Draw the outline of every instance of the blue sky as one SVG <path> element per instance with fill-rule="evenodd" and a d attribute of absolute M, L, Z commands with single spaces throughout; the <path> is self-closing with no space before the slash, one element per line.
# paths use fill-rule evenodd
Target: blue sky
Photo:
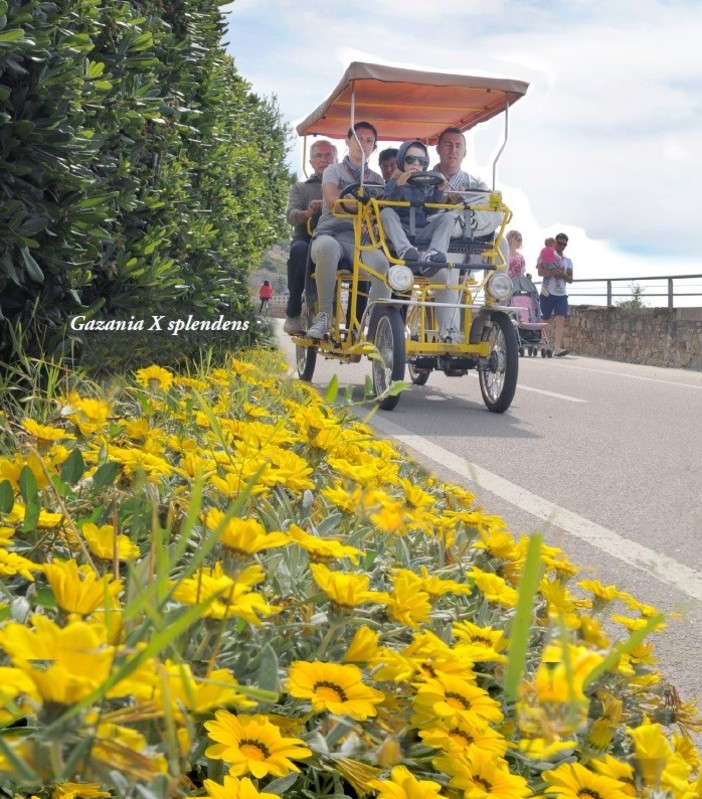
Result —
<path fill-rule="evenodd" d="M 433 70 L 516 78 L 530 83 L 529 92 L 511 110 L 509 143 L 498 165 L 498 185 L 514 214 L 512 226 L 523 232 L 527 264 L 534 262 L 544 236 L 562 229 L 570 235 L 570 251 L 578 277 L 702 273 L 698 233 L 702 228 L 699 188 L 702 169 L 702 4 L 697 0 L 569 0 L 554 2 L 531 0 L 457 0 L 447 5 L 430 5 L 424 0 L 367 0 L 290 3 L 286 0 L 237 0 L 223 9 L 229 21 L 228 46 L 240 73 L 261 96 L 275 94 L 286 122 L 296 123 L 323 101 L 353 59 Z M 499 144 L 501 124 L 490 123 L 469 133 L 469 151 L 463 168 L 490 181 L 492 157 Z M 301 173 L 300 150 L 294 146 L 290 164 Z"/>

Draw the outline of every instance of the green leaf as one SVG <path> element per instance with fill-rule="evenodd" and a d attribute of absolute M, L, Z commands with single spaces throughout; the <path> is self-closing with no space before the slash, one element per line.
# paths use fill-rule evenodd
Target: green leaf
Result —
<path fill-rule="evenodd" d="M 5 479 L 0 484 L 0 513 L 7 514 L 11 512 L 14 506 L 14 491 L 9 480 Z"/>
<path fill-rule="evenodd" d="M 21 250 L 26 269 L 31 279 L 38 283 L 43 283 L 45 278 L 42 269 L 32 256 L 26 247 L 22 247 Z"/>
<path fill-rule="evenodd" d="M 101 465 L 94 474 L 92 480 L 93 486 L 96 488 L 103 488 L 112 485 L 119 474 L 120 470 L 119 464 L 115 462 L 108 462 Z"/>
<path fill-rule="evenodd" d="M 25 513 L 24 520 L 19 529 L 22 532 L 30 532 L 36 529 L 40 511 L 37 481 L 32 471 L 28 466 L 24 466 L 20 473 L 19 482 L 20 492 L 25 504 Z"/>
<path fill-rule="evenodd" d="M 270 643 L 267 643 L 261 651 L 256 683 L 261 688 L 267 690 L 276 692 L 280 690 L 279 669 L 279 662 L 276 654 Z"/>
<path fill-rule="evenodd" d="M 543 538 L 540 534 L 533 534 L 530 538 L 519 591 L 515 617 L 513 622 L 509 648 L 509 657 L 506 667 L 504 681 L 505 693 L 508 698 L 514 701 L 518 698 L 518 689 L 520 678 L 523 673 L 529 644 L 533 606 L 541 574 L 540 550 Z"/>
<path fill-rule="evenodd" d="M 21 40 L 24 38 L 25 34 L 24 30 L 18 28 L 14 29 L 7 30 L 0 32 L 0 43 L 5 42 L 16 42 Z"/>
<path fill-rule="evenodd" d="M 336 399 L 338 394 L 339 382 L 337 376 L 334 374 L 331 380 L 326 389 L 324 397 L 326 401 L 332 404 Z"/>
<path fill-rule="evenodd" d="M 61 478 L 67 485 L 72 485 L 78 482 L 85 472 L 85 463 L 82 454 L 78 448 L 74 448 L 63 463 L 61 469 Z"/>

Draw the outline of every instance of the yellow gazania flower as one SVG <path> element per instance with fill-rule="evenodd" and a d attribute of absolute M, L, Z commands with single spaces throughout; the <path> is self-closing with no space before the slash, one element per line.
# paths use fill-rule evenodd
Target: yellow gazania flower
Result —
<path fill-rule="evenodd" d="M 313 712 L 328 712 L 340 716 L 348 716 L 359 721 L 378 714 L 375 706 L 383 702 L 385 696 L 382 692 L 367 686 L 362 682 L 362 672 L 356 665 L 319 662 L 294 661 L 290 666 L 287 687 L 291 695 L 297 698 L 310 700 Z"/>
<path fill-rule="evenodd" d="M 310 477 L 313 473 L 313 469 L 305 459 L 293 452 L 285 450 L 279 447 L 268 447 L 264 453 L 270 464 L 271 468 L 267 470 L 262 478 L 269 486 L 281 485 L 290 490 L 295 491 L 314 490 L 315 484 Z"/>
<path fill-rule="evenodd" d="M 438 674 L 436 678 L 417 684 L 417 689 L 414 699 L 414 706 L 417 713 L 417 719 L 420 723 L 438 717 L 445 719 L 460 719 L 475 726 L 486 726 L 488 722 L 500 722 L 503 718 L 499 702 L 491 698 L 485 690 L 457 676 Z"/>
<path fill-rule="evenodd" d="M 420 586 L 432 599 L 437 599 L 447 594 L 466 595 L 472 593 L 472 588 L 464 583 L 459 583 L 451 579 L 442 578 L 437 575 L 430 575 L 426 566 L 421 566 L 420 570 L 422 574 Z"/>
<path fill-rule="evenodd" d="M 593 594 L 594 599 L 593 610 L 596 612 L 604 607 L 611 602 L 618 598 L 619 592 L 615 585 L 604 586 L 599 580 L 586 580 L 578 580 L 577 586 Z"/>
<path fill-rule="evenodd" d="M 101 797 L 108 797 L 111 795 L 109 791 L 103 791 L 98 784 L 92 783 L 80 783 L 66 782 L 56 786 L 52 792 L 52 799 L 98 799 Z"/>
<path fill-rule="evenodd" d="M 610 617 L 613 622 L 621 624 L 630 632 L 633 632 L 643 627 L 647 624 L 647 618 L 632 618 L 620 615 L 614 614 Z M 665 619 L 661 619 L 655 626 L 654 631 L 658 633 L 662 632 L 667 626 Z"/>
<path fill-rule="evenodd" d="M 170 477 L 174 471 L 172 466 L 164 459 L 138 448 L 120 447 L 110 447 L 108 455 L 110 460 L 119 463 L 130 476 L 137 471 L 143 471 L 149 481 L 159 480 L 164 477 Z"/>
<path fill-rule="evenodd" d="M 323 487 L 320 492 L 323 497 L 345 513 L 353 513 L 357 508 L 360 501 L 361 493 L 361 489 L 357 488 L 351 493 L 340 483 Z"/>
<path fill-rule="evenodd" d="M 573 700 L 581 701 L 585 700 L 583 689 L 584 680 L 603 659 L 601 655 L 587 648 L 568 644 L 567 652 L 569 664 L 565 662 L 565 654 L 560 644 L 548 644 L 544 649 L 542 661 L 537 669 L 535 677 L 535 685 L 540 702 L 548 702 L 567 703 Z"/>
<path fill-rule="evenodd" d="M 225 775 L 222 784 L 217 783 L 212 780 L 206 779 L 202 782 L 208 796 L 212 799 L 279 799 L 278 795 L 265 792 L 259 792 L 250 779 L 246 777 L 239 779 L 233 776 Z"/>
<path fill-rule="evenodd" d="M 261 479 L 269 467 L 265 462 L 250 462 L 236 470 L 228 469 L 223 477 L 213 473 L 209 478 L 210 483 L 229 501 L 236 499 L 246 487 L 251 478 L 257 473 L 259 466 L 264 465 L 264 470 L 259 476 L 258 481 L 251 487 L 251 495 L 266 494 L 271 489 Z"/>
<path fill-rule="evenodd" d="M 62 411 L 78 428 L 83 435 L 89 435 L 101 430 L 108 425 L 111 412 L 109 404 L 102 400 L 81 397 L 75 392 L 71 392 L 66 399 L 66 403 Z"/>
<path fill-rule="evenodd" d="M 4 725 L 12 722 L 25 713 L 31 713 L 29 704 L 40 704 L 40 696 L 33 681 L 22 669 L 4 666 L 0 668 L 0 723 Z"/>
<path fill-rule="evenodd" d="M 558 759 L 562 759 L 565 754 L 571 754 L 577 745 L 577 740 L 561 740 L 559 737 L 554 739 L 541 737 L 526 737 L 519 740 L 518 747 L 519 751 L 523 752 L 526 756 L 535 761 L 547 761 L 556 756 L 561 755 Z"/>
<path fill-rule="evenodd" d="M 695 771 L 699 770 L 702 763 L 700 756 L 691 738 L 688 735 L 675 733 L 672 736 L 674 751 L 682 756 Z"/>
<path fill-rule="evenodd" d="M 506 581 L 497 575 L 482 570 L 475 567 L 468 574 L 475 582 L 477 586 L 488 601 L 505 607 L 512 608 L 516 606 L 517 598 L 517 591 L 506 583 Z"/>
<path fill-rule="evenodd" d="M 373 523 L 377 527 L 383 532 L 390 533 L 402 533 L 406 532 L 407 520 L 404 504 L 387 495 L 378 509 L 368 513 L 368 517 Z"/>
<path fill-rule="evenodd" d="M 230 767 L 230 775 L 238 777 L 250 773 L 258 780 L 266 776 L 282 777 L 293 771 L 298 772 L 300 768 L 291 761 L 305 759 L 312 755 L 312 751 L 302 745 L 302 739 L 282 736 L 280 730 L 263 715 L 233 715 L 227 711 L 220 710 L 215 715 L 215 720 L 204 722 L 209 738 L 216 742 L 205 751 L 205 757 L 224 760 Z"/>
<path fill-rule="evenodd" d="M 518 551 L 516 542 L 510 534 L 497 529 L 486 530 L 481 528 L 478 532 L 481 540 L 474 543 L 475 549 L 482 549 L 493 558 L 512 561 L 518 559 Z"/>
<path fill-rule="evenodd" d="M 61 628 L 45 617 L 36 614 L 32 619 L 35 629 L 28 628 L 22 624 L 10 622 L 0 632 L 0 646 L 5 649 L 15 666 L 24 670 L 34 683 L 43 700 L 69 705 L 76 702 L 88 695 L 108 678 L 114 657 L 113 647 L 105 645 L 104 637 L 95 626 L 82 622 L 75 622 Z"/>
<path fill-rule="evenodd" d="M 257 703 L 238 691 L 239 685 L 228 669 L 219 669 L 210 673 L 207 678 L 197 679 L 193 676 L 189 663 L 175 663 L 168 660 L 156 667 L 155 702 L 159 704 L 159 700 L 168 701 L 175 718 L 181 721 L 184 709 L 199 713 L 204 713 L 213 709 L 231 706 L 247 709 L 254 707 Z"/>
<path fill-rule="evenodd" d="M 419 780 L 404 766 L 395 766 L 391 771 L 391 780 L 381 780 L 375 779 L 368 782 L 368 787 L 378 790 L 377 799 L 440 799 L 440 792 L 442 787 L 439 783 L 429 780 Z"/>
<path fill-rule="evenodd" d="M 651 723 L 649 719 L 645 717 L 643 723 L 637 727 L 627 730 L 633 741 L 637 762 L 647 786 L 654 788 L 659 786 L 662 773 L 673 753 L 671 746 L 659 724 Z"/>
<path fill-rule="evenodd" d="M 46 445 L 61 440 L 75 440 L 75 435 L 68 431 L 58 428 L 37 423 L 33 418 L 26 418 L 21 421 L 22 428 L 32 436 L 36 438 L 39 444 Z"/>
<path fill-rule="evenodd" d="M 451 777 L 450 785 L 463 790 L 465 799 L 521 799 L 533 795 L 524 777 L 511 774 L 507 764 L 503 759 L 476 748 L 470 760 L 460 756 L 436 758 L 434 762 L 440 761 L 446 773 Z"/>
<path fill-rule="evenodd" d="M 51 563 L 44 566 L 43 570 L 60 608 L 69 613 L 77 613 L 85 616 L 109 603 L 109 599 L 114 597 L 123 589 L 121 580 L 111 581 L 111 575 L 99 576 L 89 567 L 79 567 L 75 560 L 63 561 L 56 559 Z"/>
<path fill-rule="evenodd" d="M 154 365 L 140 369 L 135 374 L 135 378 L 138 383 L 144 387 L 152 390 L 157 389 L 162 389 L 166 391 L 171 387 L 174 379 L 174 374 L 170 371 L 164 368 Z"/>
<path fill-rule="evenodd" d="M 393 586 L 393 591 L 387 604 L 387 613 L 390 618 L 411 628 L 416 628 L 421 623 L 430 620 L 431 606 L 428 593 L 418 588 L 422 581 L 414 574 L 406 570 L 399 570 L 394 573 L 392 578 Z"/>
<path fill-rule="evenodd" d="M 139 547 L 126 535 L 122 534 L 116 535 L 112 524 L 104 524 L 99 527 L 92 523 L 85 523 L 82 528 L 82 533 L 92 554 L 99 558 L 112 561 L 116 553 L 118 560 L 122 561 L 139 557 L 141 553 Z"/>
<path fill-rule="evenodd" d="M 282 610 L 280 606 L 268 605 L 262 596 L 250 590 L 252 585 L 262 581 L 264 576 L 261 567 L 253 567 L 246 569 L 234 579 L 225 574 L 221 563 L 216 563 L 210 568 L 199 569 L 192 577 L 172 584 L 174 600 L 191 605 L 198 604 L 214 596 L 217 597 L 202 612 L 203 617 L 222 619 L 232 617 L 239 617 L 255 625 L 261 624 L 261 617 L 267 617 Z"/>
<path fill-rule="evenodd" d="M 427 508 L 437 503 L 435 497 L 425 491 L 419 486 L 407 479 L 402 478 L 399 482 L 405 493 L 405 497 L 408 503 L 415 508 Z"/>
<path fill-rule="evenodd" d="M 256 368 L 253 363 L 232 358 L 229 365 L 232 371 L 236 374 L 242 376 L 242 375 L 251 374 L 256 372 Z M 216 370 L 217 376 L 224 380 L 227 386 L 232 376 L 224 369 Z"/>
<path fill-rule="evenodd" d="M 349 662 L 360 662 L 364 663 L 372 661 L 376 657 L 379 647 L 379 633 L 365 626 L 362 626 L 357 629 L 351 642 L 346 652 L 343 657 L 343 660 Z"/>
<path fill-rule="evenodd" d="M 13 552 L 0 547 L 0 576 L 12 576 L 19 574 L 26 579 L 33 582 L 34 578 L 31 571 L 41 571 L 44 567 L 33 562 Z"/>
<path fill-rule="evenodd" d="M 363 551 L 351 546 L 345 545 L 335 539 L 325 538 L 307 533 L 295 524 L 291 524 L 288 530 L 288 534 L 292 540 L 307 552 L 311 561 L 316 562 L 328 563 L 336 559 L 349 558 L 354 565 L 358 565 L 360 558 L 364 555 Z"/>
<path fill-rule="evenodd" d="M 101 721 L 97 725 L 91 751 L 91 762 L 100 768 L 114 769 L 135 779 L 152 780 L 161 774 L 167 774 L 168 766 L 165 757 L 151 749 L 144 735 L 131 728 L 108 721 Z M 89 723 L 98 722 L 98 715 L 88 714 Z"/>
<path fill-rule="evenodd" d="M 506 662 L 507 657 L 500 652 L 507 646 L 504 630 L 495 630 L 490 627 L 481 627 L 466 620 L 452 624 L 452 633 L 457 637 L 459 642 L 456 646 L 457 653 L 474 663 L 485 662 Z"/>
<path fill-rule="evenodd" d="M 591 644 L 593 648 L 603 650 L 609 648 L 609 638 L 598 619 L 582 614 L 580 617 L 580 623 L 579 632 L 580 636 L 585 643 Z"/>
<path fill-rule="evenodd" d="M 127 420 L 124 427 L 125 435 L 130 439 L 142 440 L 151 434 L 155 433 L 156 431 L 151 431 L 149 427 L 149 421 L 145 418 L 141 417 L 141 418 Z"/>
<path fill-rule="evenodd" d="M 509 746 L 508 741 L 500 734 L 489 727 L 482 725 L 477 726 L 461 718 L 456 718 L 447 722 L 438 721 L 418 732 L 420 736 L 426 745 L 436 749 L 441 749 L 449 755 L 458 754 L 470 760 L 473 753 L 477 749 L 499 757 L 504 756 Z"/>
<path fill-rule="evenodd" d="M 637 791 L 634 776 L 634 772 L 632 766 L 615 758 L 608 754 L 601 758 L 591 760 L 589 765 L 599 774 L 619 781 L 622 785 L 622 792 L 626 795 L 632 797 L 637 797 Z"/>
<path fill-rule="evenodd" d="M 243 556 L 249 556 L 268 549 L 284 546 L 290 543 L 290 539 L 285 533 L 278 531 L 267 533 L 263 525 L 256 519 L 232 518 L 224 524 L 219 540 L 224 546 Z M 208 529 L 213 530 L 219 528 L 223 521 L 225 514 L 217 508 L 210 508 L 205 515 L 205 522 Z"/>
<path fill-rule="evenodd" d="M 619 780 L 600 774 L 593 773 L 578 763 L 563 763 L 556 768 L 542 772 L 542 777 L 549 785 L 545 793 L 565 799 L 582 799 L 589 796 L 601 799 L 628 799 L 627 786 Z"/>
<path fill-rule="evenodd" d="M 327 595 L 335 605 L 341 609 L 351 609 L 367 602 L 386 604 L 389 599 L 387 594 L 368 590 L 370 575 L 330 571 L 325 565 L 312 563 L 310 567 L 314 581 Z"/>
<path fill-rule="evenodd" d="M 562 584 L 560 579 L 549 580 L 548 578 L 543 578 L 539 585 L 539 591 L 543 597 L 547 600 L 549 607 L 549 613 L 553 614 L 566 616 L 571 615 L 578 615 L 583 611 L 588 609 L 592 606 L 592 602 L 588 599 L 581 599 L 576 597 Z"/>

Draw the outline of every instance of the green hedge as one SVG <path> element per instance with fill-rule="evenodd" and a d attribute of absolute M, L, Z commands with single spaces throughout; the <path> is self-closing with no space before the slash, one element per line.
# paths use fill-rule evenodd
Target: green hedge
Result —
<path fill-rule="evenodd" d="M 0 308 L 6 319 L 21 323 L 26 332 L 44 333 L 84 306 L 107 317 L 137 315 L 176 307 L 207 315 L 225 308 L 232 315 L 243 315 L 250 309 L 244 278 L 279 231 L 289 178 L 284 164 L 287 132 L 274 101 L 255 96 L 222 48 L 223 18 L 216 0 L 132 2 L 0 0 Z M 3 354 L 10 352 L 8 325 L 4 325 Z"/>

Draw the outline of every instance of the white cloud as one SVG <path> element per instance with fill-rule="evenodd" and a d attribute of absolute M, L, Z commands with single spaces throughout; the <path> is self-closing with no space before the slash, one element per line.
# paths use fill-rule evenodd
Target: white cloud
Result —
<path fill-rule="evenodd" d="M 283 114 L 291 122 L 305 117 L 333 89 L 350 60 L 365 60 L 434 70 L 507 76 L 530 81 L 529 93 L 511 109 L 509 143 L 499 163 L 498 178 L 507 201 L 515 208 L 514 226 L 524 228 L 525 244 L 535 252 L 544 234 L 559 227 L 572 234 L 571 249 L 583 273 L 652 268 L 642 253 L 658 253 L 654 273 L 690 264 L 690 271 L 702 272 L 702 264 L 684 260 L 695 257 L 699 224 L 697 181 L 702 163 L 702 5 L 694 0 L 552 0 L 505 0 L 490 2 L 466 0 L 431 11 L 424 0 L 358 0 L 350 5 L 311 0 L 292 11 L 287 0 L 238 0 L 227 8 L 231 22 L 228 40 L 239 70 L 259 94 L 276 94 Z M 501 138 L 501 124 L 492 123 L 469 134 L 473 150 L 466 162 L 468 169 L 489 180 L 491 157 Z"/>

